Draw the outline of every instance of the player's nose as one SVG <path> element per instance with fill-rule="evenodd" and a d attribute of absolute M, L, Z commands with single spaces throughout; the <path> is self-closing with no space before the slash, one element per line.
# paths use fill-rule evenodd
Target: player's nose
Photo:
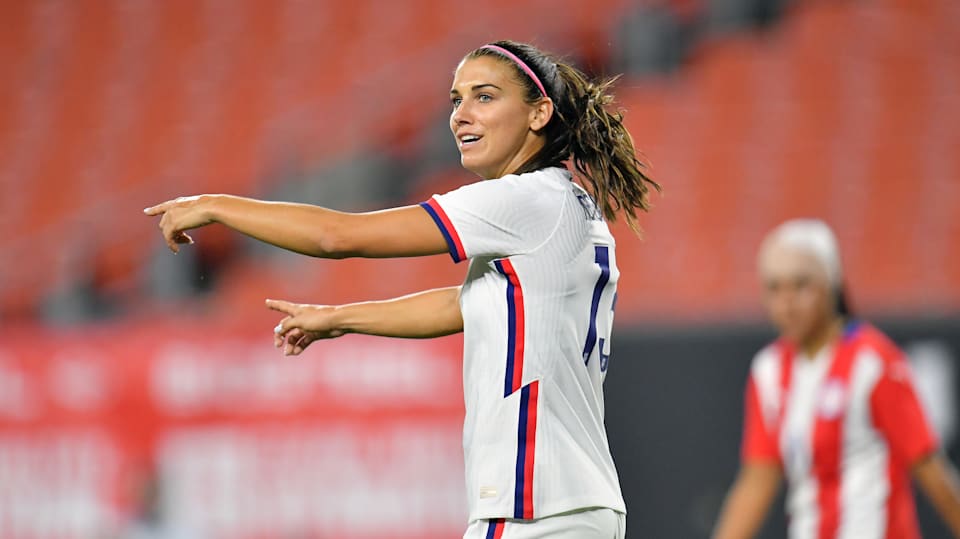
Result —
<path fill-rule="evenodd" d="M 465 100 L 451 113 L 451 125 L 455 130 L 457 126 L 467 125 L 473 122 L 473 117 L 472 108 Z"/>

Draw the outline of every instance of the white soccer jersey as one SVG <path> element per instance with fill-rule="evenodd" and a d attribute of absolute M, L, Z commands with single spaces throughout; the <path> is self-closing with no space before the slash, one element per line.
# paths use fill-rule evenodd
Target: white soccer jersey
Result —
<path fill-rule="evenodd" d="M 763 349 L 754 359 L 746 393 L 743 453 L 744 461 L 775 461 L 783 468 L 788 484 L 787 506 L 790 539 L 919 539 L 908 471 L 910 466 L 937 449 L 937 444 L 913 388 L 907 363 L 896 346 L 870 325 L 853 323 L 840 341 L 814 358 L 805 357 L 783 340 Z"/>
<path fill-rule="evenodd" d="M 602 386 L 608 364 L 610 335 L 619 273 L 615 263 L 615 242 L 592 199 L 564 169 L 553 168 L 471 184 L 422 203 L 446 237 L 454 261 L 471 260 L 461 294 L 461 307 L 464 323 L 464 356 L 463 373 L 466 413 L 463 438 L 470 519 L 512 518 L 531 519 L 587 507 L 604 507 L 626 513 L 603 422 L 604 408 Z"/>

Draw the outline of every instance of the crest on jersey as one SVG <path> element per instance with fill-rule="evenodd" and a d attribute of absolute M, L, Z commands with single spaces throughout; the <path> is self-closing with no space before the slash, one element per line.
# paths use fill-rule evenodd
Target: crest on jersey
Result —
<path fill-rule="evenodd" d="M 907 384 L 912 383 L 912 375 L 908 361 L 895 361 L 887 364 L 887 374 L 892 381 L 899 383 L 905 383 Z"/>
<path fill-rule="evenodd" d="M 829 420 L 835 419 L 842 415 L 846 407 L 847 397 L 847 392 L 845 384 L 840 380 L 833 378 L 827 380 L 821 388 L 818 396 L 817 409 L 818 415 L 823 418 Z"/>

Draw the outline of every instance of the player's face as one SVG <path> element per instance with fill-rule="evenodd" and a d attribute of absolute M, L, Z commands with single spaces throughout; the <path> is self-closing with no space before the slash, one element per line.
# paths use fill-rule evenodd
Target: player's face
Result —
<path fill-rule="evenodd" d="M 517 79 L 512 66 L 496 58 L 485 56 L 462 61 L 457 68 L 451 90 L 452 112 L 450 118 L 450 126 L 461 154 L 462 166 L 486 179 L 498 178 L 515 171 L 544 145 L 542 137 L 537 135 L 534 128 L 539 128 L 536 107 L 527 103 L 523 98 L 525 89 Z"/>
<path fill-rule="evenodd" d="M 764 250 L 760 258 L 760 273 L 764 302 L 768 315 L 783 337 L 797 344 L 803 344 L 833 320 L 835 312 L 835 299 L 825 270 L 813 255 L 789 246 L 771 245 Z"/>

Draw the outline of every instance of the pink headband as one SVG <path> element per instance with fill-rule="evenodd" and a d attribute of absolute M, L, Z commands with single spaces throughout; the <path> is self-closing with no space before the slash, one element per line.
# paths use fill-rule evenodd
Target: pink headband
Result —
<path fill-rule="evenodd" d="M 495 45 L 489 44 L 481 47 L 481 49 L 487 49 L 495 51 L 506 57 L 516 63 L 530 78 L 536 85 L 544 97 L 548 97 L 543 85 L 532 69 L 517 56 L 505 48 Z"/>

